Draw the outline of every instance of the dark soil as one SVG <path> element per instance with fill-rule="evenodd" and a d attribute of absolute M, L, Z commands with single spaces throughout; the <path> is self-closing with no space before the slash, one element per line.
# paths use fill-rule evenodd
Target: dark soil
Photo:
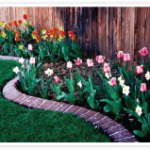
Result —
<path fill-rule="evenodd" d="M 68 68 L 67 70 L 67 65 L 65 61 L 62 60 L 56 63 L 48 62 L 43 63 L 41 70 L 41 71 L 38 76 L 39 78 L 41 74 L 42 75 L 44 79 L 45 83 L 48 77 L 44 72 L 48 69 L 48 68 L 53 69 L 54 73 L 51 77 L 57 76 L 59 77 L 61 81 L 59 82 L 63 83 L 61 90 L 65 92 L 65 93 L 69 93 L 68 89 L 65 83 L 64 77 L 69 78 L 70 78 L 70 71 Z M 103 109 L 103 108 L 106 103 L 100 103 L 100 105 L 97 111 L 98 111 L 103 114 L 106 115 L 120 123 L 124 126 L 131 132 L 133 133 L 133 130 L 138 129 L 140 130 L 141 125 L 140 124 L 135 117 L 130 114 L 121 114 L 121 115 L 120 119 L 117 119 L 113 113 L 105 113 Z M 98 74 L 96 73 L 95 68 L 96 68 L 102 73 L 103 73 L 102 68 L 102 66 L 95 61 L 94 62 L 94 67 L 87 67 L 86 62 L 82 62 L 84 63 L 80 66 L 76 66 L 74 61 L 73 64 L 73 69 L 72 67 L 71 72 L 75 78 L 75 68 L 77 68 L 80 73 L 85 80 L 87 81 L 88 79 L 88 74 L 91 73 L 92 75 L 94 84 L 100 85 L 104 84 L 103 83 Z M 75 95 L 77 100 L 75 103 L 75 105 L 79 105 L 90 109 L 86 101 L 86 98 L 84 102 L 81 102 L 79 98 L 79 92 L 80 91 L 76 90 Z M 56 95 L 53 91 L 51 87 L 49 91 L 49 95 L 48 99 L 53 100 L 55 100 Z M 112 70 L 112 74 L 113 78 L 114 76 L 116 77 L 120 76 L 116 67 L 115 66 Z M 97 100 L 101 100 L 103 97 L 98 93 L 97 92 L 96 98 Z M 145 139 L 140 139 L 139 137 L 135 137 L 140 141 L 148 141 Z M 70 102 L 63 100 L 63 102 L 67 103 L 71 103 Z M 37 90 L 37 96 L 40 97 L 40 95 Z M 51 85 L 55 82 L 54 81 L 53 79 Z"/>

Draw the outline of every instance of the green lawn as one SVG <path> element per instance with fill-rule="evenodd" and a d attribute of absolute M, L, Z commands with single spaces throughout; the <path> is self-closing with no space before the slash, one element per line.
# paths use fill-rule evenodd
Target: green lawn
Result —
<path fill-rule="evenodd" d="M 49 111 L 33 109 L 29 109 L 19 105 L 15 104 L 12 102 L 6 99 L 4 99 L 0 90 L 0 142 L 109 142 L 111 141 L 108 136 L 105 135 L 100 132 L 96 129 L 89 123 L 86 122 L 82 119 L 71 114 L 64 114 L 62 113 Z M 15 75 L 12 71 L 12 70 L 16 65 L 20 65 L 17 63 L 12 61 L 0 60 L 0 88 L 2 91 L 2 88 L 8 80 L 9 80 Z"/>

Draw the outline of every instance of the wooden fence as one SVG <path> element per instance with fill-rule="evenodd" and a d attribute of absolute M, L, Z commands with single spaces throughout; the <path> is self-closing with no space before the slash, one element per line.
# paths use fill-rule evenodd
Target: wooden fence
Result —
<path fill-rule="evenodd" d="M 77 41 L 84 51 L 86 55 L 94 56 L 98 54 L 106 55 L 107 59 L 114 60 L 116 59 L 116 51 L 122 50 L 127 53 L 128 51 L 132 57 L 132 64 L 141 58 L 138 52 L 142 47 L 146 46 L 150 51 L 150 7 L 0 7 L 0 20 L 8 22 L 11 21 L 21 19 L 23 14 L 26 13 L 29 19 L 33 21 L 34 26 L 36 26 L 38 31 L 45 28 L 49 28 L 62 26 L 65 31 L 74 30 L 77 35 Z"/>

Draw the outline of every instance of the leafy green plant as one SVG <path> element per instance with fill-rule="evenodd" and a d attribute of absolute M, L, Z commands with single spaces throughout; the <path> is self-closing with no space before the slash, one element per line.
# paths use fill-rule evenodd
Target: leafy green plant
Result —
<path fill-rule="evenodd" d="M 122 109 L 122 104 L 121 93 L 120 95 L 121 91 L 121 86 L 117 84 L 114 86 L 110 86 L 110 84 L 108 82 L 98 70 L 96 68 L 96 71 L 102 80 L 103 80 L 104 84 L 103 86 L 99 86 L 95 85 L 95 87 L 100 94 L 102 95 L 104 99 L 100 100 L 100 102 L 104 102 L 107 103 L 104 107 L 104 111 L 107 112 L 108 112 L 112 111 L 116 116 L 118 118 L 120 117 L 120 113 Z"/>
<path fill-rule="evenodd" d="M 87 102 L 92 109 L 97 109 L 99 107 L 99 103 L 98 100 L 95 99 L 96 94 L 96 90 L 94 88 L 93 80 L 91 75 L 89 73 L 88 77 L 89 75 L 89 81 L 88 82 L 84 80 L 83 79 L 82 77 L 82 82 L 84 83 L 85 87 L 85 92 L 88 94 L 87 98 Z"/>
<path fill-rule="evenodd" d="M 23 91 L 28 93 L 33 96 L 36 94 L 36 87 L 38 83 L 39 83 L 41 79 L 39 79 L 37 78 L 37 74 L 42 64 L 40 62 L 36 67 L 35 65 L 31 65 L 28 63 L 30 67 L 31 68 L 22 69 L 19 73 L 19 77 L 20 81 Z"/>
<path fill-rule="evenodd" d="M 65 76 L 64 78 L 66 82 L 66 84 L 70 93 L 68 95 L 67 93 L 65 99 L 69 101 L 74 104 L 76 100 L 75 94 L 74 83 L 73 77 L 72 74 L 70 79 L 67 79 Z"/>
<path fill-rule="evenodd" d="M 66 97 L 66 95 L 62 90 L 61 92 L 61 88 L 63 84 L 61 83 L 57 85 L 54 83 L 53 82 L 52 87 L 53 90 L 56 94 L 56 99 L 57 101 L 61 101 L 62 99 Z"/>
<path fill-rule="evenodd" d="M 44 80 L 42 76 L 40 81 L 41 89 L 39 85 L 37 85 L 38 90 L 42 98 L 47 99 L 48 97 L 48 93 L 50 86 L 50 84 L 52 80 L 52 78 L 48 79 L 47 78 L 46 85 L 44 85 Z"/>

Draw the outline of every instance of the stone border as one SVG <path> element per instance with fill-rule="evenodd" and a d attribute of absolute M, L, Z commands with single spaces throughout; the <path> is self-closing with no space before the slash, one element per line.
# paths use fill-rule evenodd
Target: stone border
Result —
<path fill-rule="evenodd" d="M 22 93 L 16 89 L 16 86 L 19 80 L 19 78 L 17 75 L 15 78 L 11 80 L 4 86 L 3 90 L 3 94 L 5 98 L 10 100 L 21 105 L 31 108 L 41 109 L 55 111 L 66 113 L 72 113 L 78 116 L 79 116 L 88 122 L 92 123 L 93 125 L 99 129 L 101 129 L 107 134 L 115 141 L 113 142 L 138 142 L 138 141 L 132 133 L 130 132 L 123 126 L 117 122 L 106 116 L 100 113 L 89 109 L 74 105 L 62 103 L 63 102 L 58 102 L 50 100 L 48 100 L 32 96 Z M 18 63 L 19 58 L 15 57 L 7 56 L 1 56 L 0 54 L 0 59 L 11 60 L 17 61 Z"/>

